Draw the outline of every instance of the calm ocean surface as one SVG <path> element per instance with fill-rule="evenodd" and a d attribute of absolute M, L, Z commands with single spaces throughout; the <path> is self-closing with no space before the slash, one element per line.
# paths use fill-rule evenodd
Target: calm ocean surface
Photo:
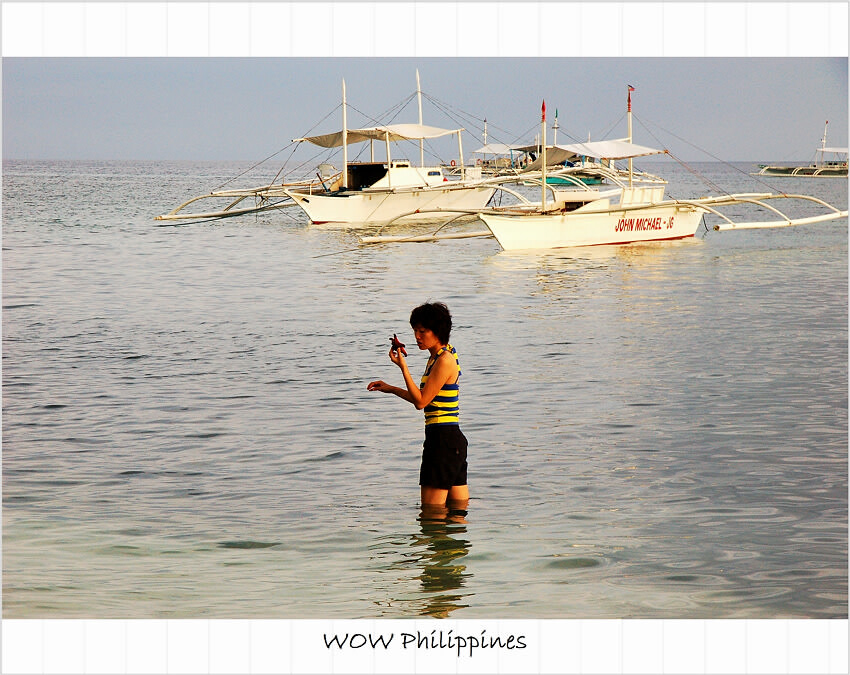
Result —
<path fill-rule="evenodd" d="M 5 162 L 3 180 L 3 612 L 4 618 L 361 618 L 434 616 L 460 618 L 847 618 L 848 237 L 846 220 L 791 229 L 718 233 L 680 243 L 504 254 L 492 238 L 357 248 L 354 233 L 311 227 L 295 210 L 165 228 L 152 219 L 189 197 L 213 189 L 245 167 L 236 164 Z M 409 310 L 426 299 L 446 301 L 456 318 L 452 339 L 460 356 L 462 428 L 470 441 L 470 508 L 464 524 L 420 520 L 417 480 L 423 430 L 422 413 L 394 397 L 366 392 L 370 379 L 402 380 L 387 356 L 389 335 L 410 343 Z M 847 209 L 846 180 L 773 179 L 774 190 L 812 193 Z M 717 163 L 698 167 L 729 191 L 763 191 L 748 176 Z M 666 171 L 673 197 L 706 194 L 691 175 L 674 166 Z M 421 373 L 426 358 L 411 352 L 411 371 Z"/>

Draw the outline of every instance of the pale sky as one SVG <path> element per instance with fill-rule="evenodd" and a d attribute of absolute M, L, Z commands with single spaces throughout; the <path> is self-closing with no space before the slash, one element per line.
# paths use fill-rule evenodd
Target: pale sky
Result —
<path fill-rule="evenodd" d="M 471 133 L 465 141 L 465 154 L 481 145 L 480 120 L 487 119 L 491 142 L 533 141 L 544 98 L 550 117 L 559 110 L 559 142 L 625 136 L 626 86 L 634 86 L 635 142 L 654 147 L 664 146 L 686 161 L 766 161 L 811 160 L 829 119 L 828 145 L 847 146 L 848 129 L 848 63 L 846 58 L 653 58 L 5 58 L 2 63 L 3 123 L 3 159 L 261 160 L 303 134 L 336 131 L 341 125 L 339 106 L 342 78 L 346 79 L 349 105 L 374 117 L 415 93 L 418 68 L 424 92 L 464 114 L 463 124 Z M 454 124 L 426 102 L 424 123 L 443 127 Z M 415 122 L 418 115 L 414 101 L 395 122 Z M 369 123 L 355 114 L 351 126 Z"/>

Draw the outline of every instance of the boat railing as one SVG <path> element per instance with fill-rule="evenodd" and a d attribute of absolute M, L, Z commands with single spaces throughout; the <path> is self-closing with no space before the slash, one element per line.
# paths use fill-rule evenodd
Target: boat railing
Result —
<path fill-rule="evenodd" d="M 251 187 L 216 190 L 190 198 L 165 214 L 153 217 L 159 221 L 173 221 L 224 218 L 286 207 L 294 204 L 291 200 L 290 192 L 312 194 L 319 189 L 325 190 L 321 175 L 318 171 L 315 177 L 305 177 Z M 225 199 L 232 199 L 221 208 L 200 212 L 187 212 L 188 207 L 202 201 L 210 202 Z M 255 199 L 255 205 L 241 208 L 236 207 L 248 199 Z M 331 184 L 341 175 L 337 173 L 331 177 Z"/>
<path fill-rule="evenodd" d="M 847 216 L 849 212 L 840 209 L 819 198 L 807 195 L 792 194 L 758 193 L 745 194 L 741 193 L 714 197 L 706 197 L 694 199 L 678 199 L 659 202 L 656 206 L 668 204 L 689 205 L 717 216 L 725 222 L 713 226 L 714 231 L 719 231 L 735 229 L 755 229 L 784 227 L 823 222 Z M 779 216 L 782 220 L 774 221 L 761 221 L 735 222 L 716 207 L 730 206 L 736 204 L 751 204 L 772 212 Z M 814 216 L 798 218 L 793 218 L 766 202 L 773 199 L 802 200 L 812 202 L 827 208 L 831 212 Z"/>

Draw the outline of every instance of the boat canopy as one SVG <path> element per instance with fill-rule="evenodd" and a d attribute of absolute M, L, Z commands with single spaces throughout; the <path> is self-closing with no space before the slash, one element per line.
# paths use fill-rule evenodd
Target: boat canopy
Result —
<path fill-rule="evenodd" d="M 475 154 L 497 154 L 506 155 L 518 149 L 516 147 L 501 143 L 489 143 L 472 152 Z"/>
<path fill-rule="evenodd" d="M 823 148 L 818 148 L 818 152 L 825 153 L 848 154 L 848 147 L 825 147 Z"/>
<path fill-rule="evenodd" d="M 664 150 L 659 150 L 635 144 L 622 140 L 611 140 L 607 141 L 595 141 L 591 142 L 554 146 L 559 149 L 577 155 L 591 157 L 598 159 L 625 159 L 664 153 Z"/>
<path fill-rule="evenodd" d="M 519 145 L 515 145 L 509 146 L 511 150 L 518 152 L 532 152 L 539 153 L 541 147 L 539 142 L 536 143 Z M 549 144 L 547 144 L 547 152 L 549 152 L 555 148 L 560 147 Z"/>
<path fill-rule="evenodd" d="M 347 130 L 347 145 L 373 140 L 384 141 L 418 140 L 436 138 L 461 132 L 464 129 L 445 129 L 419 124 L 412 123 L 408 124 L 397 124 Z M 295 143 L 306 141 L 325 148 L 341 147 L 343 143 L 343 131 L 316 136 L 294 139 Z"/>
<path fill-rule="evenodd" d="M 547 145 L 547 157 L 550 162 L 556 162 L 569 157 L 583 156 L 609 160 L 624 159 L 657 154 L 663 154 L 665 151 L 634 144 L 626 140 L 617 139 L 604 141 L 589 141 L 584 143 Z M 514 151 L 525 152 L 540 152 L 540 148 L 539 144 L 516 145 L 511 147 Z"/>
<path fill-rule="evenodd" d="M 579 155 L 572 151 L 566 150 L 558 146 L 547 145 L 546 152 L 546 160 L 548 165 L 558 165 L 573 161 L 577 159 Z M 527 165 L 525 169 L 532 170 L 537 170 L 541 169 L 542 161 L 542 156 L 537 156 L 535 160 Z M 539 146 L 524 146 L 523 152 L 540 152 Z"/>

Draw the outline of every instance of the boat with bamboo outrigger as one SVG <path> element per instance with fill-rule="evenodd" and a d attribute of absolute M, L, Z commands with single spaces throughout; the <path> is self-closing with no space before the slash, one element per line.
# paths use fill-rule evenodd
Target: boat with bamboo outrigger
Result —
<path fill-rule="evenodd" d="M 816 177 L 820 178 L 833 177 L 848 177 L 848 147 L 826 147 L 828 120 L 826 120 L 820 146 L 815 150 L 815 160 L 809 164 L 804 166 L 774 165 L 759 165 L 760 171 L 753 175 L 792 177 Z"/>
<path fill-rule="evenodd" d="M 557 189 L 547 181 L 547 158 L 542 158 L 539 179 L 541 200 L 535 204 L 526 198 L 503 208 L 482 209 L 478 215 L 488 229 L 471 232 L 468 236 L 493 236 L 503 250 L 545 249 L 687 239 L 696 237 L 706 215 L 712 214 L 720 220 L 711 228 L 715 231 L 786 227 L 818 223 L 847 217 L 848 213 L 812 196 L 769 192 L 726 194 L 689 199 L 665 199 L 665 185 L 641 185 L 633 180 L 633 160 L 638 157 L 671 153 L 633 144 L 631 92 L 635 90 L 629 86 L 627 111 L 628 135 L 625 140 L 592 142 L 576 146 L 577 150 L 602 160 L 628 160 L 627 179 L 609 172 L 607 177 L 616 187 L 605 189 L 584 184 L 578 178 L 571 190 Z M 816 215 L 797 218 L 789 217 L 772 204 L 779 200 L 797 200 L 822 207 L 823 212 Z M 776 219 L 735 222 L 722 211 L 731 207 L 754 207 L 756 211 L 771 213 Z M 428 241 L 447 237 L 438 231 L 429 236 L 400 237 L 378 236 L 361 239 L 361 243 L 386 243 L 392 241 Z M 546 154 L 546 112 L 544 101 L 541 112 L 541 153 Z M 518 180 L 529 181 L 533 176 L 523 175 Z M 507 190 L 506 184 L 501 184 L 498 189 Z M 558 175 L 570 176 L 566 170 Z"/>
<path fill-rule="evenodd" d="M 349 129 L 345 80 L 342 84 L 342 127 L 340 131 L 294 139 L 295 147 L 307 143 L 326 149 L 342 148 L 342 170 L 336 171 L 327 161 L 321 164 L 315 178 L 269 184 L 243 190 L 221 190 L 192 198 L 156 220 L 212 219 L 243 215 L 294 206 L 299 207 L 313 224 L 340 225 L 348 228 L 367 227 L 399 221 L 408 222 L 444 220 L 452 213 L 476 212 L 487 205 L 496 190 L 490 183 L 481 181 L 481 171 L 464 170 L 462 135 L 464 128 L 446 129 L 422 124 L 422 93 L 417 70 L 418 122 L 402 124 L 392 123 Z M 425 165 L 424 141 L 456 135 L 461 173 L 456 177 L 447 175 L 440 165 Z M 419 164 L 415 165 L 409 159 L 393 158 L 392 144 L 411 140 L 419 143 Z M 349 145 L 369 143 L 369 161 L 350 161 L 348 153 Z M 190 206 L 213 199 L 229 200 L 222 208 L 191 213 Z M 375 144 L 385 148 L 385 158 L 375 159 Z"/>
<path fill-rule="evenodd" d="M 398 221 L 444 220 L 446 212 L 462 212 L 484 208 L 496 191 L 491 184 L 480 179 L 480 174 L 471 180 L 462 172 L 458 180 L 450 180 L 439 166 L 413 165 L 408 159 L 394 160 L 391 154 L 391 143 L 408 140 L 420 141 L 455 134 L 458 139 L 459 155 L 463 164 L 461 129 L 445 129 L 418 124 L 397 124 L 347 130 L 345 123 L 341 132 L 296 139 L 327 148 L 343 147 L 343 168 L 337 180 L 323 191 L 283 190 L 303 210 L 314 224 L 339 224 L 348 227 L 366 227 Z M 386 146 L 386 160 L 350 163 L 346 153 L 349 144 L 367 142 L 373 146 L 376 141 Z"/>

